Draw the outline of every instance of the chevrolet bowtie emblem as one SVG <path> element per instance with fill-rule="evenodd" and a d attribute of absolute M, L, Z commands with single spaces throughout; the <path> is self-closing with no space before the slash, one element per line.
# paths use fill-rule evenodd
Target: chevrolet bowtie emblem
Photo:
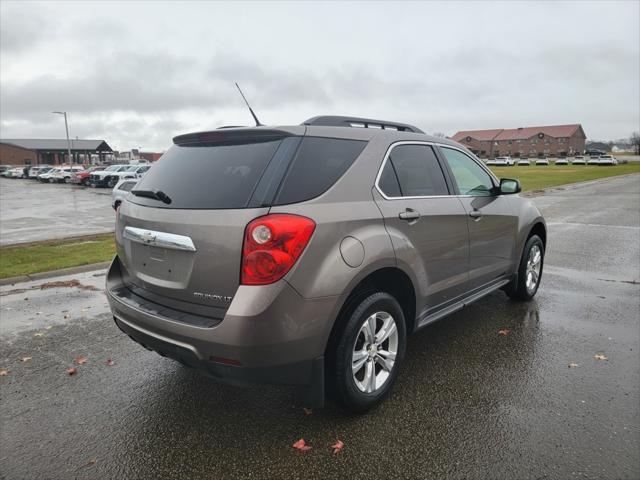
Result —
<path fill-rule="evenodd" d="M 155 241 L 156 237 L 156 235 L 151 232 L 148 231 L 143 233 L 140 236 L 142 241 L 147 244 L 150 244 Z"/>

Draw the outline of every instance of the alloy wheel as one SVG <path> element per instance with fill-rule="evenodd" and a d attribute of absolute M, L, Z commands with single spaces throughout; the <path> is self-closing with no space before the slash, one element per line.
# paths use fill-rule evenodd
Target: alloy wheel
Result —
<path fill-rule="evenodd" d="M 353 379 L 358 389 L 365 393 L 373 393 L 380 389 L 388 379 L 394 367 L 399 343 L 399 336 L 395 320 L 389 313 L 381 311 L 373 314 L 364 321 L 354 343 L 352 354 L 352 371 Z"/>
<path fill-rule="evenodd" d="M 537 286 L 539 281 L 542 263 L 542 252 L 539 245 L 533 245 L 529 252 L 526 268 L 526 281 L 525 283 L 528 293 L 534 292 Z"/>

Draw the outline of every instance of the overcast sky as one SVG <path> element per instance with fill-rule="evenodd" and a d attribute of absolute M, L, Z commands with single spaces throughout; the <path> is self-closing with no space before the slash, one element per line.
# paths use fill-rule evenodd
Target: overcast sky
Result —
<path fill-rule="evenodd" d="M 452 136 L 457 130 L 581 123 L 590 139 L 617 139 L 640 129 L 640 2 L 512 2 L 336 3 L 81 2 L 16 2 L 3 0 L 0 4 L 0 117 L 2 138 L 64 138 L 64 123 L 52 110 L 68 110 L 71 137 L 101 138 L 117 149 L 165 150 L 177 134 L 229 125 L 251 125 L 251 119 L 232 82 L 238 81 L 263 124 L 297 124 L 317 114 L 338 114 L 373 117 L 415 124 L 428 132 L 440 131 Z"/>

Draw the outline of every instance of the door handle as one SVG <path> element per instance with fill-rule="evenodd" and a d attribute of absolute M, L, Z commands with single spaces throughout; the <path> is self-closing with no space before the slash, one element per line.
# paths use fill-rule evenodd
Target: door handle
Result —
<path fill-rule="evenodd" d="M 403 212 L 400 212 L 398 216 L 399 216 L 400 219 L 410 221 L 417 221 L 420 217 L 420 213 L 412 209 L 408 208 Z"/>
<path fill-rule="evenodd" d="M 481 217 L 482 219 L 482 213 L 478 210 L 472 210 L 469 214 L 470 217 L 476 220 L 479 220 Z"/>

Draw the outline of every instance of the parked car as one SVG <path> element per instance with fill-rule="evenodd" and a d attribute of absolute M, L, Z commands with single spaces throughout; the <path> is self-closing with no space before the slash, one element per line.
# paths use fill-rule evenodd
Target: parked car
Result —
<path fill-rule="evenodd" d="M 599 165 L 608 166 L 613 166 L 618 164 L 618 162 L 616 158 L 611 155 L 601 155 L 599 159 Z"/>
<path fill-rule="evenodd" d="M 600 165 L 600 157 L 595 155 L 591 155 L 587 161 L 586 164 L 589 165 Z"/>
<path fill-rule="evenodd" d="M 549 164 L 549 160 L 546 158 L 538 158 L 537 160 L 536 158 L 535 165 L 538 166 L 548 166 Z"/>
<path fill-rule="evenodd" d="M 39 174 L 37 177 L 38 181 L 45 183 L 54 183 L 56 180 L 52 177 L 55 175 L 61 170 L 61 167 L 54 167 L 44 173 Z"/>
<path fill-rule="evenodd" d="M 137 165 L 122 165 L 115 169 L 93 172 L 90 177 L 91 186 L 98 187 L 106 186 L 112 188 L 123 178 L 140 178 L 151 166 L 147 164 L 139 164 Z"/>
<path fill-rule="evenodd" d="M 113 189 L 112 194 L 112 206 L 116 211 L 126 196 L 137 183 L 139 181 L 136 179 L 124 179 L 119 181 Z"/>
<path fill-rule="evenodd" d="M 518 166 L 530 166 L 531 164 L 530 160 L 527 158 L 520 158 L 517 163 Z"/>
<path fill-rule="evenodd" d="M 15 167 L 8 165 L 0 165 L 0 176 L 5 176 L 5 172 Z"/>
<path fill-rule="evenodd" d="M 56 172 L 52 174 L 50 178 L 50 182 L 61 183 L 70 183 L 72 176 L 76 173 L 84 171 L 84 166 L 72 166 L 70 167 L 63 167 L 59 168 Z"/>
<path fill-rule="evenodd" d="M 515 161 L 509 156 L 504 156 L 500 157 L 497 157 L 494 162 L 495 167 L 496 166 L 513 166 L 515 165 Z"/>
<path fill-rule="evenodd" d="M 579 156 L 575 156 L 572 162 L 573 165 L 586 165 L 586 162 L 583 156 L 577 155 Z"/>
<path fill-rule="evenodd" d="M 101 171 L 105 168 L 101 166 L 93 166 L 75 173 L 70 179 L 70 183 L 81 185 L 87 185 L 89 181 L 90 174 L 97 171 Z"/>
<path fill-rule="evenodd" d="M 554 163 L 556 164 L 554 165 L 568 165 L 569 163 L 567 158 L 565 157 L 561 157 L 563 158 L 557 158 Z"/>
<path fill-rule="evenodd" d="M 605 151 L 598 149 L 586 149 L 584 153 L 589 156 L 598 157 L 602 155 L 605 155 L 606 153 Z"/>
<path fill-rule="evenodd" d="M 495 166 L 496 164 L 496 160 L 494 159 L 487 159 L 485 163 L 485 165 L 490 166 Z"/>
<path fill-rule="evenodd" d="M 23 167 L 13 167 L 13 168 L 6 170 L 3 174 L 5 177 L 14 179 L 21 178 L 22 178 L 23 174 Z"/>
<path fill-rule="evenodd" d="M 32 167 L 29 171 L 28 178 L 33 179 L 37 179 L 38 175 L 42 174 L 47 172 L 53 168 L 51 165 L 37 165 Z"/>
<path fill-rule="evenodd" d="M 308 406 L 323 405 L 325 384 L 348 409 L 362 412 L 383 401 L 393 385 L 406 351 L 407 335 L 499 288 L 516 300 L 532 300 L 540 283 L 547 235 L 544 218 L 530 199 L 519 197 L 519 181 L 498 178 L 461 145 L 449 139 L 429 136 L 413 126 L 384 121 L 331 116 L 310 118 L 302 126 L 236 128 L 177 136 L 173 145 L 122 201 L 115 221 L 117 253 L 106 277 L 107 294 L 117 326 L 138 343 L 223 381 L 234 383 L 269 382 L 298 385 Z"/>

